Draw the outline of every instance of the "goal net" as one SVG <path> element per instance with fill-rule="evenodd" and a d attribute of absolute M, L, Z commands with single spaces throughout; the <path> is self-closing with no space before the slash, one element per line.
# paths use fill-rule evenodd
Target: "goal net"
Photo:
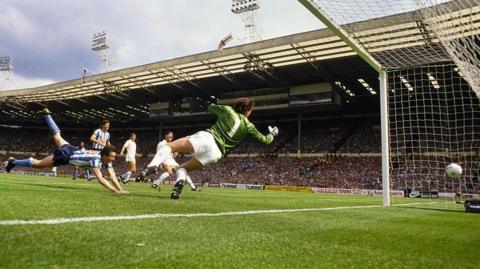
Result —
<path fill-rule="evenodd" d="M 479 173 L 480 135 L 480 0 L 388 0 L 298 0 L 323 22 L 365 60 L 379 72 L 386 71 L 386 80 L 385 99 L 387 103 L 386 113 L 381 113 L 389 121 L 381 127 L 388 130 L 388 151 L 381 154 L 388 154 L 389 170 L 388 177 L 391 189 L 402 190 L 410 196 L 430 198 L 437 197 L 450 201 L 454 200 L 456 195 L 458 200 L 480 193 Z M 465 172 L 459 180 L 453 180 L 445 176 L 445 167 L 452 162 L 460 164 Z"/>
<path fill-rule="evenodd" d="M 468 83 L 464 79 L 455 64 L 433 64 L 426 66 L 397 70 L 388 72 L 388 82 L 389 90 L 388 94 L 390 142 L 390 181 L 393 189 L 406 190 L 406 194 L 411 197 L 434 198 L 446 198 L 450 201 L 459 201 L 479 192 L 480 186 L 478 182 L 480 138 L 480 107 L 479 100 Z M 462 166 L 464 173 L 460 179 L 452 179 L 445 176 L 445 168 L 450 163 L 457 163 Z"/>

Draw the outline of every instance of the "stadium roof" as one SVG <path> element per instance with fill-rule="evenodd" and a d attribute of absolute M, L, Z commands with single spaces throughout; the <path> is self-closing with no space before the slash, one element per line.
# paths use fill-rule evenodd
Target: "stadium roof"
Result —
<path fill-rule="evenodd" d="M 97 120 L 103 117 L 124 121 L 148 118 L 149 112 L 148 104 L 191 96 L 221 95 L 232 91 L 243 91 L 253 95 L 257 89 L 269 88 L 283 90 L 293 86 L 312 83 L 340 81 L 354 92 L 356 96 L 370 96 L 357 82 L 358 77 L 368 81 L 370 85 L 378 85 L 375 71 L 364 62 L 342 41 L 326 28 L 314 31 L 281 37 L 229 48 L 219 51 L 212 51 L 143 65 L 40 87 L 0 92 L 0 105 L 2 109 L 0 123 L 8 123 L 25 121 L 34 116 L 34 111 L 44 107 L 49 107 L 63 116 L 64 120 L 83 121 Z M 375 51 L 407 49 L 411 47 L 422 46 L 425 42 L 424 32 L 411 12 L 377 19 L 354 23 L 349 26 L 360 29 L 357 34 L 369 43 L 364 45 Z M 475 8 L 476 17 L 480 17 L 480 8 Z M 480 24 L 479 18 L 474 23 Z M 452 30 L 460 32 L 461 28 Z M 381 22 L 381 27 L 375 22 Z M 373 87 L 378 93 L 378 87 Z"/>

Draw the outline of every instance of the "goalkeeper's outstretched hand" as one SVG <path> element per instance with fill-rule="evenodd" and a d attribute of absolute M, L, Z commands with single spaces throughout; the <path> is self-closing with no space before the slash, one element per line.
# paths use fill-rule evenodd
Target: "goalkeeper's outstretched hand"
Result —
<path fill-rule="evenodd" d="M 213 104 L 217 104 L 218 99 L 214 96 L 204 96 L 202 97 L 197 98 L 200 99 L 206 104 L 209 105 Z"/>
<path fill-rule="evenodd" d="M 274 136 L 277 136 L 279 133 L 279 131 L 277 127 L 274 127 L 268 126 L 269 133 Z"/>
<path fill-rule="evenodd" d="M 217 104 L 218 100 L 218 98 L 214 96 L 211 96 L 207 97 L 205 101 L 209 104 L 207 105 L 213 104 Z"/>
<path fill-rule="evenodd" d="M 218 98 L 214 96 L 204 96 L 202 97 L 197 97 L 196 99 L 202 102 L 205 107 L 206 105 L 206 107 L 213 104 L 217 104 Z"/>

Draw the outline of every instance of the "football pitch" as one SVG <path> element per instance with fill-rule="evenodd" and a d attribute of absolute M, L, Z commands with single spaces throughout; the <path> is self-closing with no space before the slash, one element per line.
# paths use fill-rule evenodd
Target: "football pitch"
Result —
<path fill-rule="evenodd" d="M 389 208 L 381 207 L 381 197 L 343 196 L 303 193 L 203 188 L 201 192 L 192 192 L 186 187 L 180 200 L 169 200 L 171 186 L 163 185 L 160 192 L 151 189 L 148 184 L 137 183 L 126 185 L 131 195 L 121 196 L 109 193 L 97 183 L 60 178 L 0 174 L 0 268 L 7 268 L 479 268 L 480 230 L 480 214 L 464 213 L 459 206 L 434 207 L 431 200 L 411 199 L 395 199 L 396 205 Z"/>

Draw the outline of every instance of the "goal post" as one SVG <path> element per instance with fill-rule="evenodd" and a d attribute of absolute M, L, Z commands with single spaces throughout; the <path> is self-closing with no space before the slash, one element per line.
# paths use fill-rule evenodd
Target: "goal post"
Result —
<path fill-rule="evenodd" d="M 388 130 L 389 126 L 388 121 L 387 88 L 387 76 L 381 65 L 355 40 L 349 37 L 349 35 L 342 28 L 329 18 L 327 16 L 322 10 L 314 5 L 312 1 L 306 0 L 298 0 L 303 5 L 324 24 L 353 50 L 366 62 L 379 73 L 381 120 L 381 137 L 382 159 L 381 165 L 382 169 L 382 176 L 383 206 L 391 206 L 390 197 L 389 161 L 389 147 Z"/>
<path fill-rule="evenodd" d="M 459 193 L 480 194 L 480 168 L 479 164 L 480 144 L 480 17 L 480 0 L 297 0 L 379 74 L 383 205 L 390 206 L 390 188 L 400 190 L 443 195 L 450 198 Z M 459 181 L 453 181 L 444 175 L 444 169 L 449 162 L 458 162 L 464 169 L 464 174 Z"/>
<path fill-rule="evenodd" d="M 357 41 L 349 37 L 349 34 L 343 30 L 340 26 L 336 24 L 336 22 L 328 18 L 326 14 L 320 8 L 316 7 L 312 1 L 308 0 L 298 0 L 305 7 L 324 24 L 336 35 L 343 41 L 353 50 L 365 61 L 380 74 L 382 71 L 382 66 L 374 58 L 370 56 L 368 52 L 363 49 L 361 45 L 357 43 Z"/>
<path fill-rule="evenodd" d="M 389 155 L 390 152 L 389 147 L 389 124 L 387 92 L 387 75 L 385 71 L 381 70 L 379 73 L 379 77 L 380 105 L 381 134 L 382 166 L 381 165 L 382 172 L 382 186 L 383 206 L 391 206 L 390 195 L 390 172 L 389 164 L 390 160 Z"/>

